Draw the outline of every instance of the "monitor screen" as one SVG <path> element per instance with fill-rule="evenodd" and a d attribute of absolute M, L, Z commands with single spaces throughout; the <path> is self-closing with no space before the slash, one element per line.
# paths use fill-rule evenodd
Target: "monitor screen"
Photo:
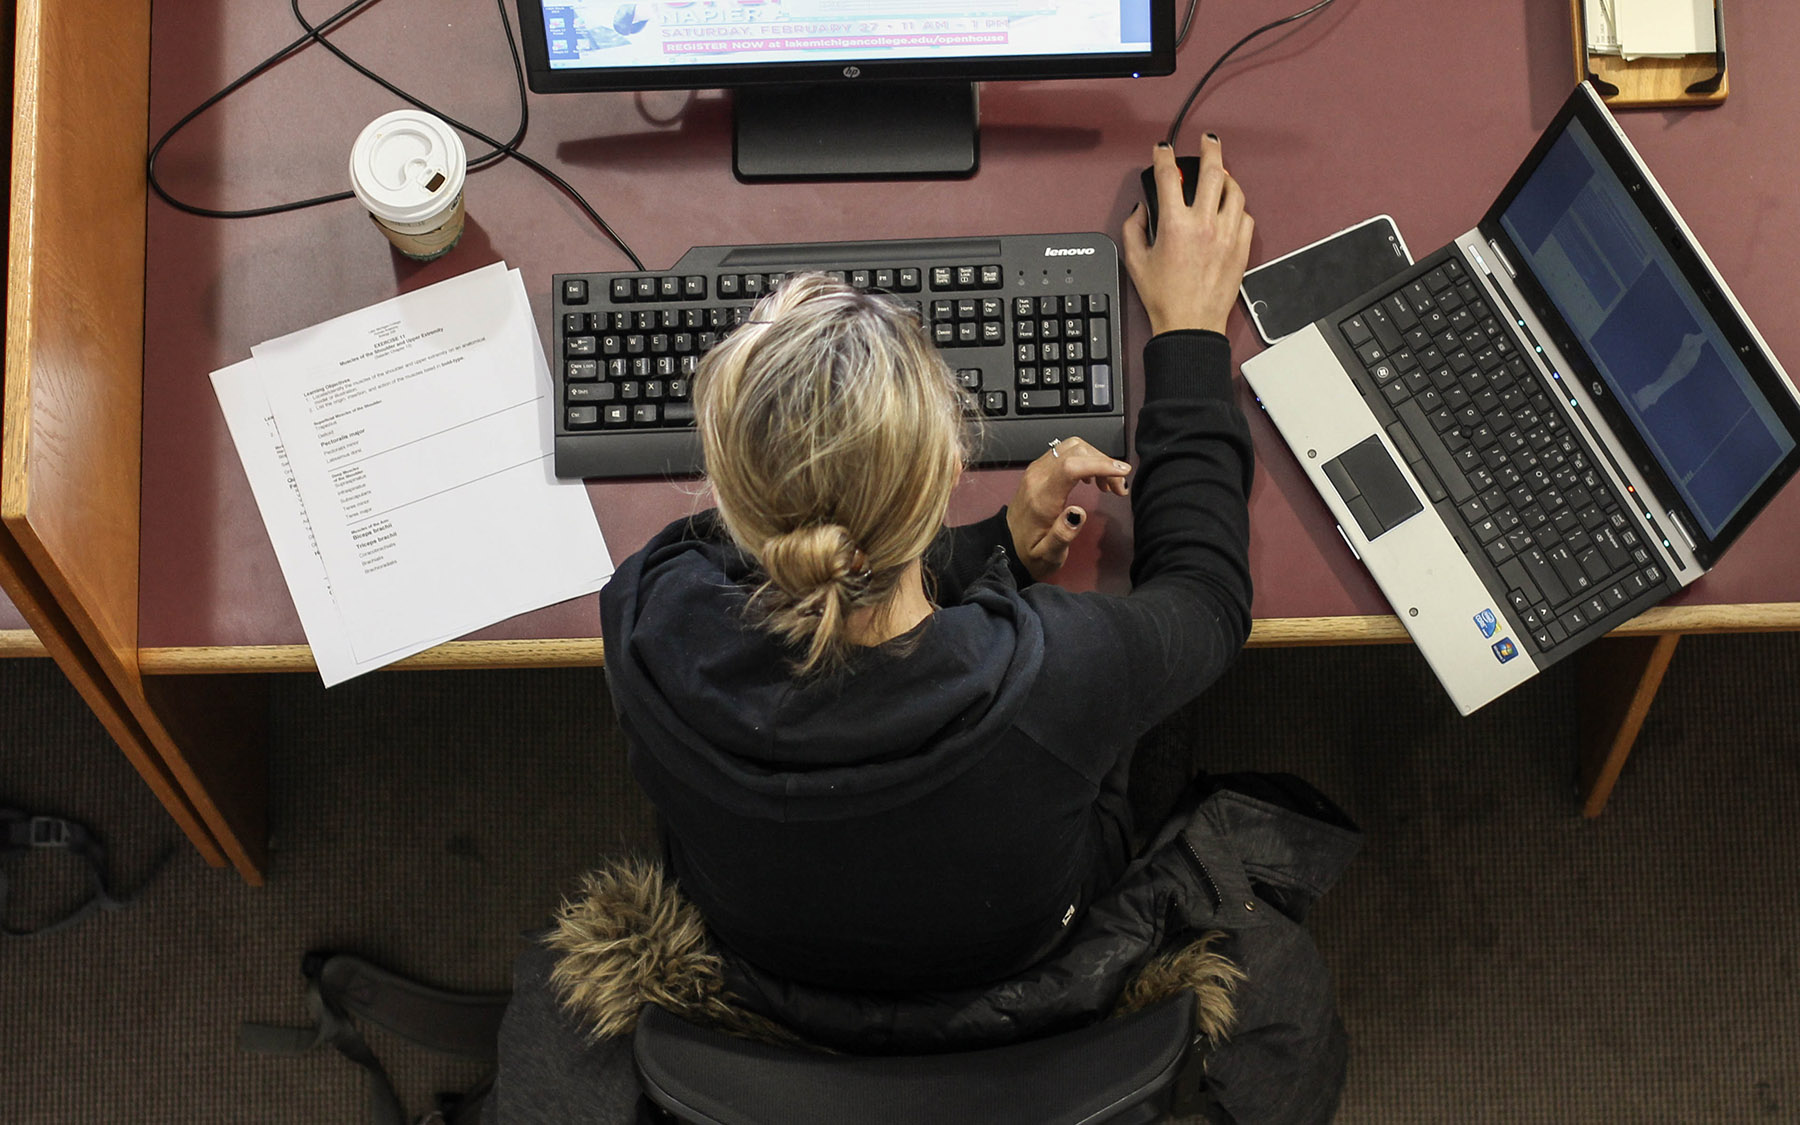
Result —
<path fill-rule="evenodd" d="M 1678 262 L 1580 120 L 1572 118 L 1500 216 L 1500 224 L 1611 390 L 1613 401 L 1628 415 L 1708 539 L 1717 537 L 1759 489 L 1793 456 L 1797 441 L 1788 421 L 1748 368 L 1749 349 L 1740 353 L 1701 296 L 1692 270 Z M 1698 287 L 1710 286 L 1710 278 L 1700 275 Z"/>
<path fill-rule="evenodd" d="M 571 0 L 520 0 L 534 90 L 576 90 L 733 87 L 755 83 L 937 78 L 988 79 L 1158 75 L 1173 72 L 1173 0 Z"/>

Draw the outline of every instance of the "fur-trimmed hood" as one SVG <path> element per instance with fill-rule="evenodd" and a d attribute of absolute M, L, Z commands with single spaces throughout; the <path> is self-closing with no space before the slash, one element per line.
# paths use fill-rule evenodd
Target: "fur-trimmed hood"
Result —
<path fill-rule="evenodd" d="M 1185 987 L 1196 993 L 1196 1031 L 1216 1044 L 1227 1037 L 1234 1019 L 1232 992 L 1244 975 L 1217 947 L 1223 935 L 1210 931 L 1142 960 L 1134 972 L 1117 972 L 1123 963 L 1105 956 L 1099 959 L 1116 977 L 1101 1005 L 1079 1010 L 1095 990 L 1082 987 L 1096 942 L 1119 946 L 1101 903 L 1047 966 L 1019 979 L 976 990 L 901 998 L 832 993 L 774 982 L 716 946 L 699 913 L 654 859 L 622 857 L 609 860 L 587 875 L 581 891 L 564 902 L 546 944 L 559 955 L 551 979 L 563 1005 L 595 1040 L 630 1034 L 642 1005 L 650 1001 L 692 1022 L 764 1041 L 849 1049 L 907 1050 L 960 1048 L 1022 1039 L 1149 1006 Z M 1042 1004 L 1054 994 L 1072 1003 Z M 831 1017 L 816 1021 L 804 1016 L 823 1011 Z M 808 1034 L 795 1034 L 792 1023 L 803 1023 Z M 874 1026 L 854 1026 L 865 1016 Z"/>
<path fill-rule="evenodd" d="M 630 1033 L 643 1003 L 652 1000 L 691 1020 L 783 1044 L 798 1041 L 789 1028 L 804 1029 L 806 1043 L 864 1053 L 922 1053 L 990 1046 L 1049 1035 L 1148 1004 L 1183 987 L 1200 997 L 1197 1030 L 1209 1038 L 1202 1075 L 1207 1092 L 1231 1120 L 1273 1125 L 1325 1125 L 1335 1112 L 1348 1061 L 1347 1036 L 1337 1015 L 1328 968 L 1302 923 L 1314 903 L 1334 884 L 1360 844 L 1360 834 L 1336 806 L 1296 778 L 1245 775 L 1210 779 L 1185 800 L 1115 887 L 1095 901 L 1048 958 L 1010 980 L 967 992 L 856 995 L 805 988 L 759 973 L 712 939 L 700 915 L 652 860 L 620 859 L 603 864 L 562 910 L 543 950 L 558 959 L 548 981 L 563 1010 L 551 1023 L 594 1040 Z"/>

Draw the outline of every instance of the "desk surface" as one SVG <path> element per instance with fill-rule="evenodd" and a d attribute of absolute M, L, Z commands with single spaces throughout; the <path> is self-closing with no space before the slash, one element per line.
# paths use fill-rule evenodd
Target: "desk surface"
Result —
<path fill-rule="evenodd" d="M 23 631 L 30 629 L 19 611 L 4 592 L 0 592 L 0 633 Z"/>
<path fill-rule="evenodd" d="M 522 269 L 547 340 L 549 275 L 558 270 L 630 268 L 561 194 L 511 162 L 470 176 L 465 239 L 445 260 L 423 266 L 394 256 L 353 201 L 260 220 L 212 221 L 149 201 L 140 644 L 146 649 L 295 645 L 305 640 L 206 376 L 268 339 L 499 259 Z M 1191 115 L 1178 148 L 1191 152 L 1203 130 L 1216 131 L 1258 223 L 1252 261 L 1263 261 L 1372 214 L 1389 212 L 1420 256 L 1472 226 L 1571 87 L 1566 9 L 1525 0 L 1422 5 L 1413 0 L 1347 0 L 1244 53 L 1219 73 Z M 1292 0 L 1203 5 L 1177 75 L 1153 80 L 983 86 L 981 171 L 968 181 L 787 186 L 737 184 L 730 171 L 729 105 L 718 93 L 533 96 L 527 150 L 577 185 L 653 269 L 672 264 L 690 245 L 1047 231 L 1116 231 L 1138 196 L 1137 173 L 1191 84 L 1225 45 L 1293 7 Z M 1719 109 L 1622 113 L 1624 126 L 1777 353 L 1800 366 L 1800 292 L 1789 276 L 1800 223 L 1790 175 L 1800 74 L 1758 44 L 1800 42 L 1800 6 L 1746 5 L 1732 15 L 1733 95 Z M 247 207 L 340 189 L 350 142 L 366 121 L 399 103 L 313 46 L 212 110 L 166 150 L 159 171 L 170 190 L 204 206 Z M 387 0 L 333 38 L 354 57 L 495 136 L 511 133 L 517 99 L 493 2 L 433 0 Z M 1389 610 L 1270 425 L 1252 411 L 1261 461 L 1251 504 L 1257 619 L 1385 617 Z M 151 136 L 297 32 L 284 0 L 200 0 L 153 10 Z M 1790 487 L 1713 572 L 1674 601 L 1675 608 L 1800 602 L 1800 570 L 1789 563 L 1800 524 L 1800 488 Z M 665 522 L 698 506 L 692 482 L 590 483 L 589 492 L 611 550 L 622 558 Z M 1106 498 L 1060 580 L 1100 589 L 1122 589 L 1130 535 L 1127 508 Z M 599 629 L 593 598 L 520 616 L 475 635 L 483 639 L 595 638 Z M 984 516 L 1011 494 L 1014 471 L 972 472 L 954 500 L 953 518 Z M 1231 332 L 1238 359 L 1261 347 L 1241 317 Z M 1132 357 L 1147 333 L 1136 299 L 1127 300 Z M 1437 74 L 1414 64 L 1416 57 L 1458 61 Z"/>

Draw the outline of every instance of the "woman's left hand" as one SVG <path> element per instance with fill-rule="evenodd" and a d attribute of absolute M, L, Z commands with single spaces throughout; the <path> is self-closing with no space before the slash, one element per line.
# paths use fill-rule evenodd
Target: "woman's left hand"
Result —
<path fill-rule="evenodd" d="M 1130 465 L 1102 454 L 1081 438 L 1068 438 L 1055 443 L 1050 451 L 1028 465 L 1007 511 L 1007 521 L 1017 555 L 1034 578 L 1043 578 L 1062 566 L 1087 514 L 1082 507 L 1068 503 L 1073 486 L 1084 481 L 1121 497 L 1128 495 Z"/>

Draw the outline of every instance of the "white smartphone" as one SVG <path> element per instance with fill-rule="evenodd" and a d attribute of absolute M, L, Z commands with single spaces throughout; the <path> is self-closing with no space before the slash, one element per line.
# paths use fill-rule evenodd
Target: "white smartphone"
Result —
<path fill-rule="evenodd" d="M 1413 260 L 1391 216 L 1377 215 L 1245 272 L 1240 292 L 1261 338 L 1270 345 L 1318 319 L 1411 265 Z"/>

